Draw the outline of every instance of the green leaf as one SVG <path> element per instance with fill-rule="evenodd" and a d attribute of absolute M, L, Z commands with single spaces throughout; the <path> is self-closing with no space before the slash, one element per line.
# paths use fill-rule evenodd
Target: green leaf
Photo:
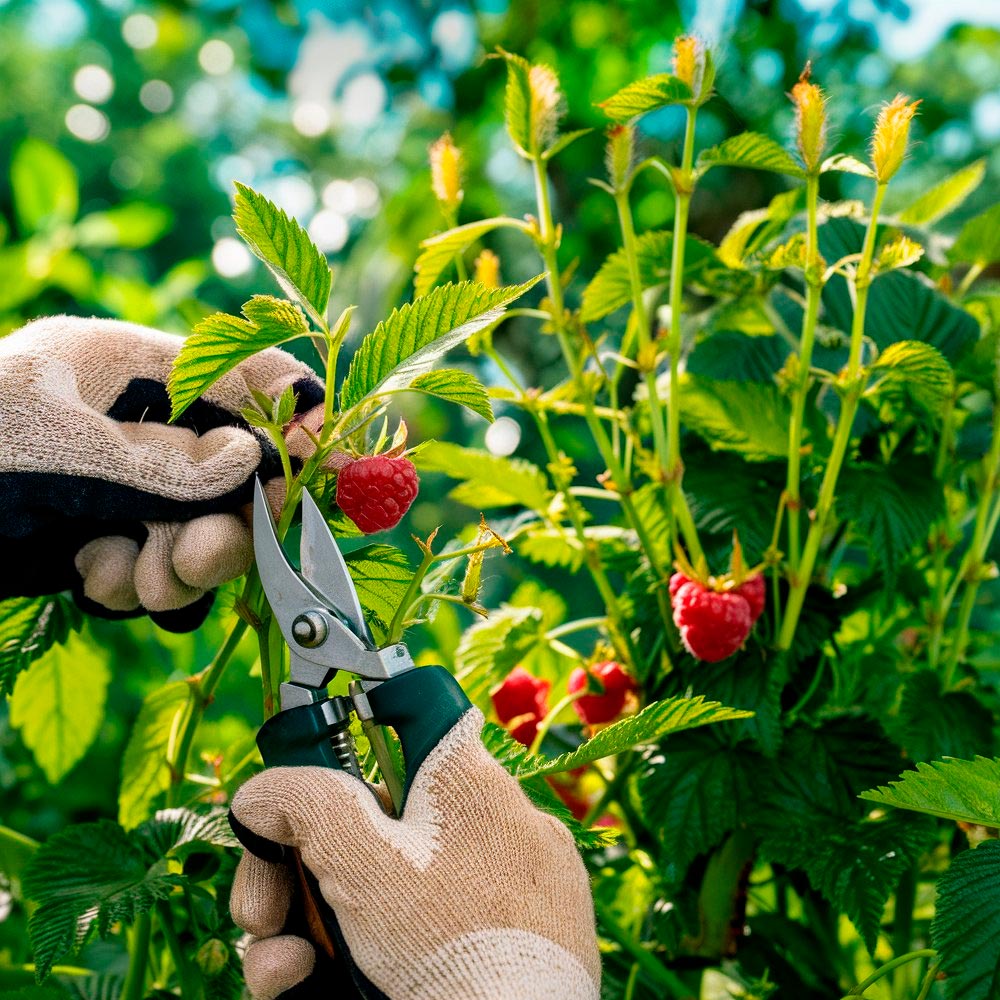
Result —
<path fill-rule="evenodd" d="M 77 605 L 67 597 L 59 595 L 51 597 L 16 597 L 0 603 L 0 697 L 11 694 L 17 675 L 55 644 L 64 642 L 70 633 L 81 626 L 82 618 Z"/>
<path fill-rule="evenodd" d="M 738 531 L 749 565 L 760 561 L 771 540 L 770 521 L 784 487 L 785 469 L 777 463 L 747 462 L 734 453 L 713 453 L 693 440 L 691 446 L 685 450 L 684 488 L 696 526 L 704 541 L 711 541 L 704 536 L 715 536 L 718 545 L 730 548 L 734 529 Z"/>
<path fill-rule="evenodd" d="M 693 859 L 719 843 L 727 832 L 736 827 L 742 801 L 748 794 L 745 768 L 752 769 L 761 758 L 752 752 L 734 753 L 711 730 L 686 734 L 667 741 L 663 748 L 645 751 L 643 763 L 629 787 L 630 801 L 663 848 L 663 860 L 672 867 L 667 877 L 681 878 Z"/>
<path fill-rule="evenodd" d="M 497 54 L 506 61 L 508 76 L 505 94 L 505 118 L 508 134 L 520 154 L 529 158 L 543 151 L 555 141 L 559 119 L 562 112 L 563 98 L 556 73 L 547 65 L 530 63 L 523 57 L 498 48 Z"/>
<path fill-rule="evenodd" d="M 19 882 L 25 868 L 38 849 L 39 845 L 37 841 L 8 827 L 0 826 L 0 873 L 8 878 L 13 886 L 15 898 L 20 898 L 20 891 Z"/>
<path fill-rule="evenodd" d="M 75 219 L 79 205 L 79 191 L 76 171 L 70 161 L 56 148 L 37 138 L 28 137 L 18 145 L 11 162 L 11 181 L 15 211 L 19 226 L 25 235 L 57 225 L 70 223 Z"/>
<path fill-rule="evenodd" d="M 931 463 L 919 456 L 908 456 L 906 461 L 895 462 L 889 466 L 860 462 L 845 469 L 838 483 L 836 500 L 838 515 L 851 522 L 853 533 L 871 552 L 871 569 L 882 569 L 890 582 L 894 580 L 914 547 L 924 542 L 933 522 L 944 513 L 944 493 L 940 482 L 934 478 Z"/>
<path fill-rule="evenodd" d="M 732 166 L 769 171 L 795 177 L 805 177 L 805 171 L 782 146 L 767 136 L 752 132 L 745 132 L 727 139 L 719 145 L 706 150 L 699 155 L 697 163 L 698 169 L 702 173 L 715 166 Z"/>
<path fill-rule="evenodd" d="M 753 712 L 729 708 L 715 701 L 706 701 L 701 695 L 693 697 L 673 697 L 651 703 L 634 716 L 623 719 L 606 727 L 575 750 L 538 764 L 536 757 L 519 776 L 526 778 L 571 770 L 637 746 L 654 743 L 671 734 L 714 723 L 753 717 Z"/>
<path fill-rule="evenodd" d="M 232 831 L 228 818 L 228 811 L 220 807 L 215 807 L 203 812 L 181 807 L 158 810 L 152 818 L 145 821 L 134 832 L 134 842 L 139 846 L 148 862 L 153 863 L 168 858 L 184 860 L 192 853 L 210 847 L 236 847 L 240 846 Z"/>
<path fill-rule="evenodd" d="M 900 702 L 895 734 L 912 759 L 926 761 L 944 757 L 971 758 L 979 751 L 990 751 L 993 745 L 993 715 L 970 690 L 943 690 L 941 677 L 936 671 L 923 669 L 906 677 Z"/>
<path fill-rule="evenodd" d="M 885 402 L 905 412 L 916 406 L 932 415 L 939 416 L 954 392 L 954 375 L 948 360 L 932 345 L 916 341 L 901 341 L 887 346 L 869 370 L 876 381 L 866 389 L 866 396 L 873 397 L 879 402 Z"/>
<path fill-rule="evenodd" d="M 989 839 L 973 849 L 965 850 L 952 860 L 950 867 L 938 880 L 935 914 L 931 927 L 932 942 L 941 960 L 941 970 L 945 975 L 945 992 L 949 1000 L 994 1000 L 1000 989 L 1000 842 Z"/>
<path fill-rule="evenodd" d="M 739 452 L 748 462 L 782 458 L 787 454 L 790 408 L 788 400 L 775 384 L 711 380 L 685 375 L 680 384 L 680 403 L 683 423 L 702 437 L 712 449 Z"/>
<path fill-rule="evenodd" d="M 915 771 L 907 771 L 896 781 L 862 793 L 861 799 L 925 813 L 945 819 L 1000 828 L 1000 799 L 997 795 L 997 789 L 1000 785 L 1000 759 L 992 759 L 977 755 L 973 760 L 946 759 L 929 763 L 917 763 Z"/>
<path fill-rule="evenodd" d="M 582 567 L 585 556 L 584 547 L 576 535 L 565 531 L 538 525 L 527 534 L 519 537 L 516 542 L 517 555 L 540 564 L 552 567 L 560 566 L 574 573 Z M 584 528 L 584 537 L 588 544 L 596 547 L 605 566 L 611 563 L 618 557 L 635 553 L 635 535 L 613 525 L 589 525 Z"/>
<path fill-rule="evenodd" d="M 325 256 L 318 250 L 302 227 L 282 210 L 262 195 L 237 181 L 233 216 L 239 234 L 253 253 L 268 266 L 285 293 L 299 303 L 320 329 L 324 329 L 332 279 L 331 271 Z"/>
<path fill-rule="evenodd" d="M 821 165 L 820 173 L 832 172 L 839 172 L 850 173 L 874 179 L 875 174 L 870 165 L 848 154 L 836 154 L 827 158 Z"/>
<path fill-rule="evenodd" d="M 115 922 L 131 923 L 139 915 L 150 911 L 157 900 L 167 897 L 182 880 L 181 876 L 165 874 L 158 866 L 153 868 L 138 846 L 114 822 L 102 821 L 69 827 L 52 837 L 39 848 L 26 871 L 23 885 L 26 895 L 39 905 L 30 919 L 29 928 L 38 978 L 44 979 L 57 959 L 75 950 L 94 926 L 104 936 Z"/>
<path fill-rule="evenodd" d="M 421 251 L 414 265 L 414 290 L 417 297 L 426 295 L 437 283 L 440 277 L 467 248 L 490 232 L 505 227 L 526 231 L 526 224 L 520 220 L 504 217 L 497 217 L 478 221 L 454 228 L 423 240 L 420 245 Z"/>
<path fill-rule="evenodd" d="M 631 302 L 632 296 L 628 259 L 624 248 L 620 248 L 606 258 L 598 272 L 584 290 L 581 305 L 581 320 L 586 323 L 598 320 Z M 668 231 L 650 231 L 642 235 L 635 241 L 642 289 L 666 285 L 669 281 L 672 247 L 672 233 Z M 685 277 L 690 278 L 715 259 L 715 249 L 709 243 L 690 236 L 685 245 Z"/>
<path fill-rule="evenodd" d="M 492 424 L 494 416 L 490 399 L 484 386 L 472 373 L 451 369 L 440 369 L 419 376 L 407 387 L 413 391 L 418 391 L 465 407 L 483 417 Z"/>
<path fill-rule="evenodd" d="M 439 286 L 426 295 L 397 309 L 362 341 L 353 357 L 340 391 L 342 409 L 349 409 L 378 391 L 405 388 L 418 376 L 430 370 L 436 360 L 449 350 L 498 320 L 508 305 L 541 280 L 540 275 L 524 284 L 491 289 L 470 281 Z"/>
<path fill-rule="evenodd" d="M 933 827 L 902 814 L 895 813 L 879 817 L 852 820 L 839 817 L 774 824 L 765 837 L 761 849 L 765 855 L 785 865 L 805 871 L 811 885 L 835 907 L 846 914 L 858 930 L 869 952 L 874 955 L 880 925 L 886 904 L 903 873 L 916 865 L 933 836 Z"/>
<path fill-rule="evenodd" d="M 978 264 L 984 267 L 1000 260 L 1000 204 L 995 204 L 979 215 L 969 220 L 964 224 L 948 254 L 949 260 L 954 263 Z"/>
<path fill-rule="evenodd" d="M 885 904 L 903 871 L 915 864 L 933 834 L 933 824 L 904 817 L 867 817 L 868 809 L 857 802 L 857 794 L 881 776 L 891 774 L 899 767 L 902 755 L 874 720 L 857 714 L 827 719 L 817 726 L 798 724 L 786 733 L 780 759 L 765 773 L 758 773 L 753 828 L 761 833 L 763 853 L 774 861 L 804 870 L 814 888 L 850 917 L 872 951 Z"/>
<path fill-rule="evenodd" d="M 569 146 L 580 138 L 594 131 L 592 128 L 586 128 L 575 130 L 558 136 L 544 152 L 543 159 L 547 161 L 553 158 Z"/>
<path fill-rule="evenodd" d="M 504 606 L 497 611 L 492 611 L 489 618 L 475 623 L 464 632 L 455 651 L 454 672 L 471 699 L 482 708 L 488 708 L 486 696 L 490 688 L 519 663 L 522 657 L 544 640 L 544 624 L 541 611 L 537 608 Z"/>
<path fill-rule="evenodd" d="M 629 84 L 598 105 L 611 120 L 618 122 L 626 122 L 638 116 L 663 107 L 689 102 L 693 99 L 692 91 L 686 83 L 670 74 L 662 73 Z"/>
<path fill-rule="evenodd" d="M 165 206 L 143 202 L 135 202 L 114 207 L 105 211 L 91 213 L 80 220 L 76 227 L 77 242 L 79 246 L 97 248 L 113 247 L 130 248 L 143 248 L 157 241 L 169 230 L 174 220 L 173 212 Z"/>
<path fill-rule="evenodd" d="M 868 306 L 865 317 L 865 335 L 883 352 L 890 344 L 908 340 L 925 342 L 937 348 L 952 364 L 979 339 L 979 324 L 968 312 L 954 305 L 923 275 L 911 270 L 895 270 L 876 277 L 869 289 Z M 865 228 L 853 219 L 833 217 L 819 228 L 819 249 L 826 260 L 836 260 L 861 251 Z M 852 295 L 842 275 L 834 275 L 824 288 L 822 298 L 827 322 L 848 334 L 854 320 Z M 1000 226 L 1000 214 L 995 223 Z"/>
<path fill-rule="evenodd" d="M 960 206 L 972 192 L 978 188 L 986 174 L 986 161 L 982 159 L 972 163 L 946 178 L 917 198 L 898 214 L 897 219 L 899 223 L 907 225 L 930 225 Z"/>
<path fill-rule="evenodd" d="M 345 560 L 363 608 L 374 631 L 378 640 L 386 637 L 390 623 L 404 597 L 414 572 L 406 556 L 401 550 L 387 544 L 369 544 L 344 555 Z"/>
<path fill-rule="evenodd" d="M 271 296 L 257 295 L 242 306 L 243 318 L 220 313 L 210 315 L 195 326 L 193 333 L 184 342 L 171 370 L 167 384 L 172 404 L 172 420 L 176 420 L 192 402 L 237 365 L 261 351 L 309 333 L 306 317 L 296 305 Z"/>
<path fill-rule="evenodd" d="M 186 681 L 174 681 L 149 693 L 144 700 L 131 731 L 123 756 L 118 808 L 119 823 L 128 830 L 148 818 L 154 800 L 170 786 L 170 775 L 167 754 L 176 723 L 189 698 L 190 686 Z"/>
<path fill-rule="evenodd" d="M 63 645 L 54 646 L 17 680 L 11 701 L 10 724 L 21 731 L 21 737 L 51 784 L 57 784 L 84 755 L 96 737 L 103 721 L 106 694 L 110 676 L 105 651 L 77 636 L 73 636 Z"/>
<path fill-rule="evenodd" d="M 520 772 L 528 755 L 524 747 L 512 739 L 502 727 L 488 721 L 483 728 L 482 739 L 488 751 L 514 776 L 519 778 L 521 786 L 535 807 L 560 820 L 573 834 L 578 848 L 582 851 L 597 849 L 614 844 L 618 838 L 617 830 L 602 827 L 585 828 L 574 818 L 569 810 L 557 796 L 550 785 L 541 777 L 527 778 L 521 777 Z"/>
<path fill-rule="evenodd" d="M 538 467 L 523 459 L 495 456 L 486 452 L 445 442 L 434 441 L 429 443 L 414 456 L 415 463 L 420 470 L 443 472 L 455 479 L 462 479 L 464 489 L 452 491 L 452 497 L 480 510 L 518 504 L 540 513 L 547 511 L 551 498 L 545 475 Z"/>

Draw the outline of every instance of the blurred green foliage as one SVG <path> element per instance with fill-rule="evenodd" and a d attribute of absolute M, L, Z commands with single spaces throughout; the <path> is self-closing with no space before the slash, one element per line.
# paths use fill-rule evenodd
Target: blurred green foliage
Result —
<path fill-rule="evenodd" d="M 59 312 L 113 316 L 183 332 L 214 308 L 234 311 L 265 278 L 234 242 L 229 197 L 236 179 L 262 190 L 309 226 L 338 269 L 332 310 L 358 302 L 355 332 L 368 330 L 409 294 L 417 243 L 446 224 L 428 190 L 427 147 L 448 128 L 467 158 L 463 221 L 533 211 L 532 177 L 507 146 L 501 118 L 503 65 L 481 58 L 496 45 L 557 66 L 569 103 L 564 129 L 595 128 L 553 163 L 554 211 L 575 221 L 564 237 L 561 258 L 600 260 L 619 245 L 613 203 L 587 181 L 599 158 L 605 119 L 593 105 L 633 79 L 668 68 L 671 40 L 691 21 L 676 4 L 587 0 L 555 4 L 520 0 L 480 8 L 399 2 L 356 4 L 181 2 L 145 6 L 65 0 L 10 0 L 0 13 L 0 333 L 33 317 Z M 829 95 L 838 148 L 858 150 L 868 134 L 873 106 L 900 90 L 923 99 L 909 167 L 892 192 L 891 212 L 963 164 L 985 156 L 988 180 L 945 225 L 954 230 L 988 203 L 1000 177 L 1000 35 L 995 28 L 956 25 L 917 58 L 894 60 L 884 51 L 898 3 L 879 6 L 878 25 L 852 20 L 847 2 L 811 6 L 777 1 L 719 4 L 715 23 L 695 23 L 725 48 L 716 88 L 722 96 L 699 116 L 699 146 L 748 129 L 789 136 L 792 112 L 785 96 L 808 59 Z M 105 657 L 111 678 L 100 732 L 84 759 L 53 789 L 0 710 L 0 822 L 39 840 L 71 823 L 114 815 L 124 741 L 146 692 L 203 667 L 223 637 L 215 617 L 194 636 L 167 636 L 147 622 L 89 625 L 90 655 Z M 249 644 L 217 693 L 197 746 L 205 771 L 239 762 L 249 750 L 261 710 L 242 682 L 255 656 Z M 765 204 L 784 184 L 768 173 L 716 171 L 704 184 L 693 205 L 691 231 L 717 242 L 741 211 Z M 504 329 L 505 350 L 529 385 L 551 380 L 558 345 L 513 321 Z M 440 436 L 462 444 L 481 435 L 479 424 L 428 400 L 406 411 L 414 441 Z M 467 518 L 429 475 L 407 526 L 423 533 L 441 523 L 453 528 Z M 663 228 L 674 209 L 666 185 L 641 178 L 633 199 L 638 229 Z M 676 151 L 684 119 L 669 108 L 642 121 L 646 149 Z M 503 233 L 495 241 L 505 282 L 524 281 L 538 270 Z M 0 965 L 28 960 L 23 916 L 0 923 Z M 444 607 L 428 632 L 435 648 L 452 651 L 466 622 Z M 487 581 L 486 604 L 495 604 L 523 582 L 516 564 Z M 825 198 L 852 197 L 864 179 L 832 173 L 823 179 Z M 583 469 L 597 466 L 583 438 L 559 440 Z M 595 596 L 574 594 L 574 615 L 585 615 Z M 536 444 L 526 440 L 521 453 L 544 465 Z M 536 569 L 540 580 L 563 580 L 561 572 Z M 569 286 L 575 304 L 584 280 Z M 0 989 L 22 985 L 14 975 Z"/>

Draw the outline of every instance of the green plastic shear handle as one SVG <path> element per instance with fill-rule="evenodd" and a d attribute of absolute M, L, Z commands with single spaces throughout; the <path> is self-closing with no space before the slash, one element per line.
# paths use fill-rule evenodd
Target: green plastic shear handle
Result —
<path fill-rule="evenodd" d="M 383 775 L 399 815 L 422 762 L 472 705 L 454 677 L 441 666 L 415 667 L 406 645 L 399 643 L 379 648 L 372 637 L 347 567 L 317 505 L 307 493 L 302 498 L 301 572 L 291 565 L 282 547 L 263 491 L 258 481 L 254 509 L 254 544 L 258 571 L 272 611 L 290 651 L 290 680 L 281 685 L 281 710 L 260 728 L 257 741 L 265 766 L 324 766 L 360 774 L 349 731 L 352 711 L 367 725 Z M 334 912 L 324 901 L 314 878 L 296 852 L 255 835 L 230 814 L 230 823 L 245 848 L 267 861 L 289 861 L 297 868 L 299 883 L 284 932 L 306 937 L 317 946 L 319 959 L 311 977 L 293 991 L 296 1000 L 329 994 L 331 982 L 350 980 L 354 996 L 369 1000 L 387 1000 L 351 960 Z M 392 769 L 379 749 L 380 726 L 392 727 L 399 739 L 404 760 L 404 784 L 394 787 Z M 328 696 L 327 687 L 338 669 L 357 675 L 349 696 Z"/>

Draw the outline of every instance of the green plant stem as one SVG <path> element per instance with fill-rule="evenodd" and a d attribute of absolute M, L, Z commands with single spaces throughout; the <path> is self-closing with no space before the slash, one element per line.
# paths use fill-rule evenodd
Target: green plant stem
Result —
<path fill-rule="evenodd" d="M 946 614 L 955 598 L 959 584 L 964 580 L 965 588 L 957 616 L 955 636 L 945 663 L 942 685 L 945 692 L 951 688 L 960 662 L 964 657 L 969 638 L 969 628 L 979 588 L 983 580 L 984 560 L 1000 519 L 1000 498 L 997 491 L 1000 486 L 1000 402 L 994 408 L 991 445 L 984 464 L 984 473 L 977 504 L 972 537 L 966 554 L 943 603 L 942 617 Z"/>
<path fill-rule="evenodd" d="M 595 907 L 600 927 L 606 934 L 632 956 L 635 961 L 656 987 L 674 1000 L 694 1000 L 695 995 L 675 973 L 664 965 L 629 934 L 617 924 L 606 908 L 598 902 Z"/>
<path fill-rule="evenodd" d="M 671 539 L 675 537 L 675 524 L 679 522 L 680 531 L 688 548 L 689 557 L 695 566 L 705 559 L 691 513 L 682 489 L 683 467 L 680 451 L 680 414 L 679 365 L 682 342 L 682 325 L 685 249 L 690 204 L 694 186 L 693 159 L 697 109 L 693 105 L 686 108 L 687 117 L 681 165 L 675 181 L 675 210 L 669 290 L 670 324 L 668 351 L 670 359 L 670 385 L 667 410 L 667 451 L 666 480 L 669 500 L 668 511 Z"/>
<path fill-rule="evenodd" d="M 655 450 L 662 480 L 666 481 L 668 462 L 666 432 L 660 398 L 657 390 L 654 358 L 649 357 L 651 340 L 650 321 L 643 297 L 637 245 L 628 188 L 615 193 L 615 199 L 626 259 L 628 265 L 634 321 L 636 325 L 640 359 L 640 365 L 648 395 Z"/>
<path fill-rule="evenodd" d="M 389 625 L 387 640 L 389 644 L 401 641 L 409 612 L 415 601 L 419 599 L 421 584 L 435 558 L 429 544 L 423 550 L 423 557 Z"/>
<path fill-rule="evenodd" d="M 129 949 L 130 962 L 121 994 L 121 1000 L 140 1000 L 144 997 L 152 927 L 152 913 L 143 913 L 138 916 L 133 924 Z"/>
<path fill-rule="evenodd" d="M 920 991 L 915 1000 L 927 1000 L 941 966 L 941 958 L 930 965 L 923 980 Z"/>
<path fill-rule="evenodd" d="M 847 996 L 862 996 L 869 987 L 889 973 L 907 963 L 923 958 L 935 957 L 936 953 L 935 949 L 919 949 L 896 957 L 880 967 L 863 981 L 848 991 Z"/>
<path fill-rule="evenodd" d="M 655 572 L 662 578 L 665 572 L 657 565 L 656 550 L 631 501 L 632 484 L 616 455 L 606 431 L 595 413 L 593 393 L 583 378 L 582 366 L 567 331 L 564 299 L 556 249 L 557 239 L 552 215 L 545 164 L 539 155 L 532 159 L 539 216 L 539 247 L 547 273 L 546 279 L 549 298 L 552 305 L 551 318 L 566 363 L 584 406 L 584 419 L 620 495 L 623 510 Z M 598 554 L 590 546 L 583 529 L 583 519 L 576 500 L 569 491 L 570 482 L 559 484 L 566 499 L 566 506 L 579 541 L 586 553 L 591 572 L 629 653 L 629 658 L 638 671 L 640 664 L 636 657 L 633 644 L 623 625 L 624 620 L 617 597 L 609 584 Z M 538 423 L 552 467 L 559 468 L 559 452 L 547 428 Z M 655 586 L 660 614 L 666 624 L 670 612 L 661 586 Z"/>
<path fill-rule="evenodd" d="M 797 573 L 791 583 L 777 646 L 779 651 L 790 651 L 801 612 L 807 588 L 811 579 L 833 505 L 836 487 L 849 444 L 854 420 L 863 388 L 863 375 L 861 362 L 867 299 L 871 281 L 871 266 L 880 209 L 886 190 L 886 184 L 877 184 L 855 282 L 856 296 L 847 369 L 842 378 L 841 408 L 830 453 L 820 488 L 818 501 L 808 533 Z"/>
<path fill-rule="evenodd" d="M 985 265 L 977 262 L 972 264 L 964 276 L 957 289 L 956 294 L 958 298 L 964 297 L 973 284 L 985 269 Z"/>
<path fill-rule="evenodd" d="M 172 806 L 177 804 L 177 797 L 184 780 L 191 746 L 206 709 L 213 699 L 215 690 L 222 677 L 228 663 L 243 637 L 248 626 L 246 620 L 238 619 L 210 665 L 188 679 L 189 689 L 188 702 L 175 745 L 176 749 L 169 761 L 170 775 L 170 784 L 167 790 L 167 805 Z"/>
<path fill-rule="evenodd" d="M 599 818 L 605 809 L 611 802 L 616 800 L 621 789 L 636 765 L 639 755 L 633 752 L 617 769 L 613 778 L 607 783 L 600 796 L 589 809 L 581 822 L 584 827 L 589 827 Z"/>
<path fill-rule="evenodd" d="M 545 639 L 549 641 L 561 638 L 562 636 L 589 629 L 597 629 L 607 625 L 607 616 L 595 616 L 571 621 L 555 627 L 545 634 Z"/>
<path fill-rule="evenodd" d="M 893 953 L 897 956 L 908 954 L 913 941 L 913 913 L 916 901 L 917 871 L 913 866 L 902 872 L 895 894 L 892 940 Z M 892 997 L 903 999 L 908 993 L 910 969 L 900 966 L 893 972 Z"/>
<path fill-rule="evenodd" d="M 787 507 L 789 552 L 788 561 L 793 577 L 797 573 L 800 557 L 801 458 L 805 408 L 811 383 L 810 369 L 822 290 L 818 252 L 817 219 L 818 187 L 818 174 L 810 174 L 806 181 L 807 217 L 807 232 L 805 265 L 806 303 L 803 319 L 789 432 L 787 475 L 784 501 Z"/>
<path fill-rule="evenodd" d="M 181 995 L 185 1000 L 197 1000 L 204 994 L 199 977 L 192 968 L 184 953 L 184 949 L 174 925 L 173 914 L 168 900 L 160 900 L 156 908 L 159 924 L 180 981 Z"/>
<path fill-rule="evenodd" d="M 582 697 L 590 693 L 586 687 L 578 691 L 569 693 L 559 700 L 538 725 L 535 736 L 528 750 L 529 755 L 537 755 L 544 740 L 558 716 L 568 707 Z"/>

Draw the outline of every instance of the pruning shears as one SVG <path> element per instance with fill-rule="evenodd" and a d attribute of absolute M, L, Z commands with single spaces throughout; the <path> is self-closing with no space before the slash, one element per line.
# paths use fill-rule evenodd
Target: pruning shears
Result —
<path fill-rule="evenodd" d="M 347 566 L 321 512 L 308 492 L 303 492 L 300 570 L 294 568 L 284 551 L 259 479 L 254 492 L 253 533 L 256 562 L 263 589 L 290 654 L 289 680 L 280 686 L 280 710 L 260 728 L 256 741 L 266 767 L 315 765 L 340 769 L 363 778 L 350 731 L 352 714 L 359 718 L 398 816 L 402 813 L 408 790 L 423 760 L 472 705 L 455 678 L 441 666 L 416 667 L 404 642 L 379 647 L 373 638 Z M 290 861 L 299 872 L 299 898 L 293 901 L 286 932 L 310 938 L 327 962 L 326 975 L 347 974 L 361 997 L 372 1000 L 383 997 L 352 962 L 334 914 L 321 895 L 314 877 L 303 865 L 297 851 L 259 837 L 229 815 L 235 834 L 246 849 L 267 861 Z M 397 775 L 383 727 L 391 727 L 400 741 L 404 763 L 404 776 Z M 353 674 L 348 695 L 331 696 L 327 689 L 338 670 Z"/>

